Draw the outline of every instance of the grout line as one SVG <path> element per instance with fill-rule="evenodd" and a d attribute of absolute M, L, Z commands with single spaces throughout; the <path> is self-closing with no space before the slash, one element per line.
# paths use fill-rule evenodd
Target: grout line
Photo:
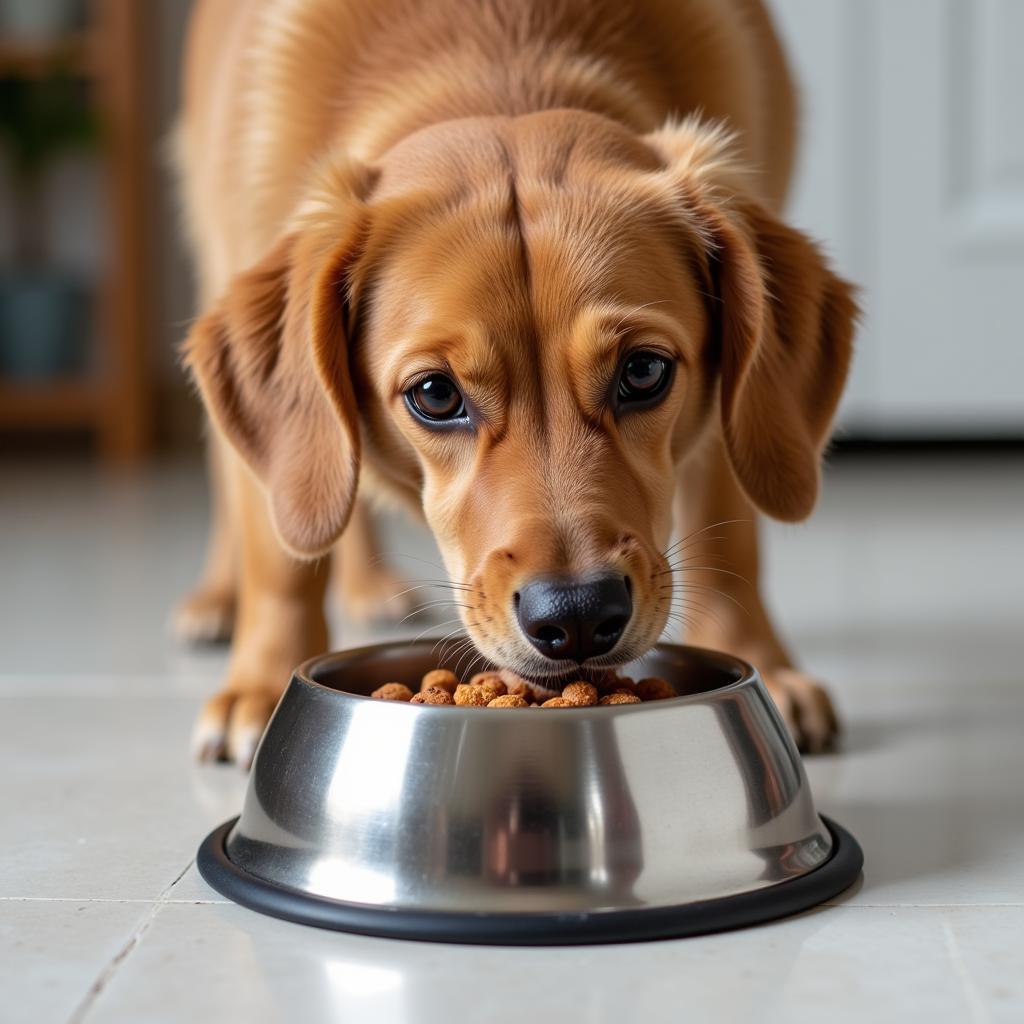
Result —
<path fill-rule="evenodd" d="M 156 901 L 151 903 L 148 910 L 119 951 L 102 969 L 68 1019 L 68 1024 L 82 1024 L 100 996 L 123 964 L 145 936 L 162 908 L 169 902 L 168 898 L 170 893 L 181 880 L 194 862 L 191 858 L 178 874 L 160 894 Z"/>
<path fill-rule="evenodd" d="M 46 902 L 88 904 L 144 904 L 148 905 L 160 903 L 170 905 L 191 905 L 204 904 L 217 905 L 228 904 L 233 901 L 225 899 L 175 899 L 141 898 L 93 897 L 38 897 L 0 896 L 0 902 Z"/>
<path fill-rule="evenodd" d="M 978 903 L 972 902 L 954 902 L 918 903 L 899 902 L 895 903 L 875 902 L 851 902 L 827 900 L 817 906 L 841 909 L 975 909 L 1024 908 L 1024 902 L 1011 901 Z"/>
<path fill-rule="evenodd" d="M 969 1011 L 972 1024 L 989 1024 L 991 1018 L 982 996 L 963 958 L 956 936 L 948 919 L 943 922 L 943 931 L 948 958 L 961 987 Z"/>
<path fill-rule="evenodd" d="M 994 903 L 984 904 L 962 903 L 936 903 L 922 904 L 918 903 L 900 904 L 883 904 L 877 903 L 856 905 L 825 902 L 809 909 L 865 911 L 956 911 L 960 910 L 979 911 L 992 911 L 1008 909 L 1013 910 L 1024 910 L 1024 904 L 1018 903 Z"/>
<path fill-rule="evenodd" d="M 22 691 L 4 690 L 0 683 L 0 701 L 30 700 L 53 701 L 70 698 L 78 700 L 107 701 L 130 701 L 135 702 L 162 701 L 199 702 L 207 695 L 208 690 L 184 691 L 136 691 L 112 689 L 103 691 L 78 689 L 73 686 L 56 687 L 48 689 L 35 689 Z M 216 679 L 211 678 L 210 685 L 216 685 Z"/>

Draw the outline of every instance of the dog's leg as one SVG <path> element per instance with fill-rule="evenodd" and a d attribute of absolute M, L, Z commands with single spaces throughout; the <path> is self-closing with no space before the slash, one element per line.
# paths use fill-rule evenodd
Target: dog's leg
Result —
<path fill-rule="evenodd" d="M 355 504 L 346 530 L 338 542 L 334 570 L 334 585 L 336 594 L 346 615 L 354 622 L 388 621 L 397 622 L 407 615 L 414 603 L 409 583 L 382 562 L 379 543 L 371 511 L 365 500 L 359 498 Z"/>
<path fill-rule="evenodd" d="M 223 439 L 212 430 L 207 445 L 208 476 L 211 492 L 210 529 L 204 566 L 199 583 L 177 606 L 172 617 L 173 632 L 178 639 L 188 643 L 224 642 L 231 638 L 236 609 L 238 546 L 237 514 L 227 462 L 230 457 Z"/>
<path fill-rule="evenodd" d="M 673 576 L 680 607 L 690 624 L 686 636 L 691 643 L 732 653 L 754 664 L 760 671 L 769 690 L 801 749 L 816 752 L 827 748 L 838 731 L 837 718 L 827 693 L 815 679 L 796 669 L 765 608 L 759 588 L 759 548 L 757 514 L 737 485 L 720 442 L 685 468 L 680 484 L 678 526 L 682 543 L 670 561 L 680 566 Z"/>
<path fill-rule="evenodd" d="M 192 746 L 199 760 L 227 759 L 248 768 L 266 724 L 295 666 L 327 648 L 327 629 L 323 606 L 324 592 L 329 572 L 329 558 L 316 562 L 298 561 L 284 551 L 271 526 L 265 494 L 236 457 L 230 456 L 231 486 L 237 488 L 240 534 L 240 564 L 237 620 L 226 680 L 220 692 L 206 703 L 195 726 Z"/>

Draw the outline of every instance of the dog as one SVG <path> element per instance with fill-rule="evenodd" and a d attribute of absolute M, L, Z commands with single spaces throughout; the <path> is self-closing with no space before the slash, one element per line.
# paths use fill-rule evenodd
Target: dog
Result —
<path fill-rule="evenodd" d="M 293 666 L 327 646 L 323 604 L 331 549 L 339 545 L 346 591 L 376 600 L 398 591 L 399 581 L 376 565 L 365 497 L 393 497 L 425 518 L 438 543 L 467 634 L 480 654 L 531 679 L 549 682 L 623 664 L 649 651 L 677 613 L 692 621 L 687 640 L 755 662 L 802 749 L 823 750 L 837 732 L 836 716 L 825 690 L 792 662 L 758 594 L 758 513 L 793 522 L 809 515 L 818 495 L 821 458 L 848 370 L 857 310 L 853 289 L 832 271 L 816 245 L 780 218 L 794 157 L 797 99 L 769 14 L 754 0 L 200 0 L 189 31 L 179 143 L 185 214 L 198 271 L 201 314 L 186 339 L 185 359 L 210 417 L 215 481 L 214 524 L 204 580 L 181 610 L 184 634 L 233 633 L 227 680 L 201 712 L 194 737 L 197 755 L 247 764 Z"/>

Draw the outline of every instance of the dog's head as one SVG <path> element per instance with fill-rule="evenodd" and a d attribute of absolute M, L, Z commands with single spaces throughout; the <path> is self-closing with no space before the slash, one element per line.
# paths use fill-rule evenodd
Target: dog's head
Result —
<path fill-rule="evenodd" d="M 321 173 L 286 234 L 258 266 L 237 278 L 220 304 L 197 323 L 187 351 L 210 413 L 266 486 L 280 540 L 299 556 L 327 549 L 345 527 L 362 459 L 377 480 L 417 497 L 461 592 L 465 625 L 481 652 L 530 676 L 558 675 L 574 667 L 619 664 L 642 653 L 660 636 L 670 608 L 664 573 L 677 466 L 715 433 L 722 437 L 738 483 L 757 507 L 779 519 L 802 519 L 816 500 L 820 456 L 849 364 L 854 307 L 849 287 L 833 275 L 814 246 L 749 197 L 722 131 L 690 121 L 642 138 L 596 115 L 553 111 L 511 119 L 474 119 L 435 126 L 404 139 L 372 168 L 333 165 Z"/>

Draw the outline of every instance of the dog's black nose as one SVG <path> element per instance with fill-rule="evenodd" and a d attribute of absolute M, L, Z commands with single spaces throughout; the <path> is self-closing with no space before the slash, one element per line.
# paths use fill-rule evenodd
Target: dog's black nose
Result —
<path fill-rule="evenodd" d="M 520 626 L 532 645 L 548 658 L 580 661 L 610 652 L 622 635 L 633 613 L 629 582 L 623 575 L 607 574 L 584 582 L 568 580 L 563 577 L 539 577 L 530 582 L 517 593 L 517 610 Z"/>

